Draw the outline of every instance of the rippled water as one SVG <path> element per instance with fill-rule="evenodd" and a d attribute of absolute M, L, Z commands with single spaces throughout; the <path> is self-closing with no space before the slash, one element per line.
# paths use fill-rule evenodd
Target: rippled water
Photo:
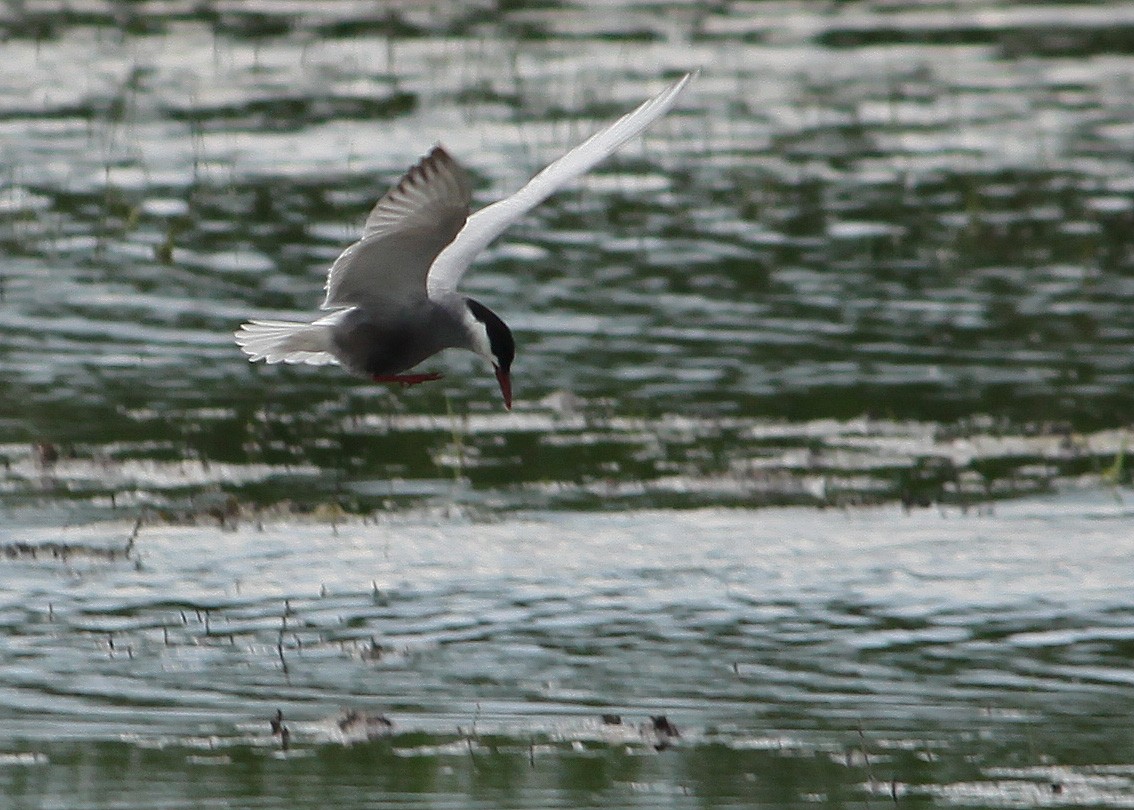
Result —
<path fill-rule="evenodd" d="M 1128 4 L 907 3 L 555 4 L 26 3 L 0 9 L 0 791 L 12 807 L 348 806 L 507 806 L 1134 805 L 1131 657 L 1128 425 L 1134 390 L 1131 229 L 1134 225 L 1134 17 Z M 510 321 L 519 342 L 514 413 L 501 410 L 493 379 L 470 355 L 432 359 L 444 382 L 402 391 L 356 381 L 333 369 L 250 366 L 230 341 L 246 317 L 304 317 L 318 305 L 326 265 L 355 236 L 372 201 L 437 140 L 474 172 L 478 205 L 505 195 L 566 148 L 692 66 L 703 72 L 676 110 L 578 186 L 548 201 L 481 257 L 467 288 Z M 277 710 L 289 737 L 271 733 Z"/>
<path fill-rule="evenodd" d="M 999 506 L 994 514 L 902 510 L 710 509 L 520 515 L 501 523 L 407 516 L 370 523 L 287 521 L 223 531 L 208 525 L 135 531 L 126 523 L 24 532 L 25 539 L 72 543 L 70 552 L 13 560 L 0 614 L 5 672 L 0 704 L 5 717 L 0 747 L 12 753 L 0 773 L 12 796 L 56 795 L 78 778 L 90 750 L 124 778 L 132 806 L 151 806 L 187 792 L 198 800 L 244 792 L 249 769 L 265 797 L 329 795 L 352 806 L 374 791 L 389 791 L 391 802 L 484 802 L 611 805 L 793 803 L 812 795 L 858 803 L 889 793 L 968 804 L 974 791 L 993 802 L 1028 806 L 1054 782 L 1063 785 L 1060 803 L 1131 804 L 1130 737 L 1110 724 L 1131 707 L 1130 509 L 1105 496 L 1075 494 Z M 394 724 L 367 731 L 344 721 L 347 711 L 382 714 Z M 277 710 L 290 733 L 286 751 L 269 726 Z M 665 715 L 678 739 L 657 736 L 651 718 Z"/>

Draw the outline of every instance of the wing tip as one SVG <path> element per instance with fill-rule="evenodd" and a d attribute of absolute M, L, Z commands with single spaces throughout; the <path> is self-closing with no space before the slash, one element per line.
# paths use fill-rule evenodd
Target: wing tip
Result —
<path fill-rule="evenodd" d="M 696 79 L 702 74 L 702 67 L 695 67 L 687 71 L 671 84 L 671 89 L 676 93 L 682 92 L 689 83 Z"/>

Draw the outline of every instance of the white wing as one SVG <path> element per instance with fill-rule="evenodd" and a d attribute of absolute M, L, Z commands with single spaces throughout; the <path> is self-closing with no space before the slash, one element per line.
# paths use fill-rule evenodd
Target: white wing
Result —
<path fill-rule="evenodd" d="M 696 73 L 686 75 L 663 91 L 588 139 L 538 173 L 522 188 L 511 196 L 488 206 L 471 216 L 453 241 L 437 257 L 428 273 L 427 285 L 430 295 L 454 289 L 477 254 L 517 220 L 568 182 L 580 176 L 604 159 L 670 109 Z"/>
<path fill-rule="evenodd" d="M 376 204 L 367 219 L 362 238 L 347 248 L 332 265 L 327 280 L 323 310 L 378 302 L 398 302 L 424 297 L 426 276 L 438 253 L 453 240 L 467 219 L 471 197 L 471 186 L 466 172 L 443 148 L 437 147 L 406 173 Z"/>

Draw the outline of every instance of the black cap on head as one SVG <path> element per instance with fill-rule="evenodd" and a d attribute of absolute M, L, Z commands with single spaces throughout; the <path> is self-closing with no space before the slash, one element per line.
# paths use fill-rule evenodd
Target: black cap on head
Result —
<path fill-rule="evenodd" d="M 466 305 L 476 320 L 484 325 L 490 351 L 493 357 L 493 363 L 496 376 L 506 408 L 512 410 L 512 392 L 510 376 L 510 367 L 515 357 L 515 344 L 509 327 L 492 311 L 475 300 L 466 298 Z"/>
<path fill-rule="evenodd" d="M 470 311 L 477 320 L 484 324 L 492 353 L 496 359 L 497 368 L 506 373 L 510 371 L 510 367 L 515 357 L 515 343 L 510 329 L 498 316 L 487 307 L 472 298 L 466 298 L 466 303 Z"/>

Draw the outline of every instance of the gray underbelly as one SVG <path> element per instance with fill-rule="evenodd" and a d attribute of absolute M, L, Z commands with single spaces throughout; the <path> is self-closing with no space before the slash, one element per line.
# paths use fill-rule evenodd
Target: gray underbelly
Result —
<path fill-rule="evenodd" d="M 378 322 L 357 310 L 347 314 L 332 331 L 332 342 L 335 356 L 343 366 L 353 373 L 366 376 L 398 374 L 407 371 L 452 344 L 445 340 L 444 331 L 428 317 L 409 320 L 398 324 Z"/>

